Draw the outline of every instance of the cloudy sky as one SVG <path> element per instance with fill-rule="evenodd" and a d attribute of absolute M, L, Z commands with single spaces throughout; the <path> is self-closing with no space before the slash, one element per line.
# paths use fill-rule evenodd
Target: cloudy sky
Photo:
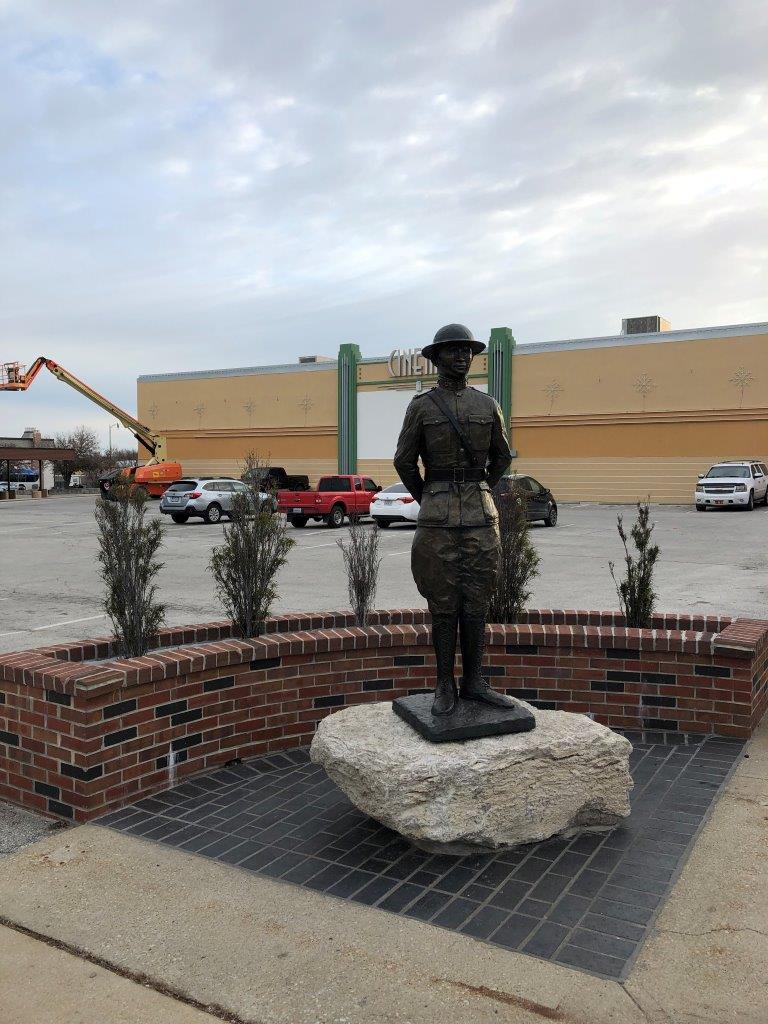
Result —
<path fill-rule="evenodd" d="M 421 343 L 446 321 L 466 321 L 481 338 L 495 325 L 511 326 L 519 342 L 618 333 L 622 316 L 659 312 L 677 328 L 768 320 L 766 145 L 768 7 L 763 0 L 416 0 L 66 0 L 0 0 L 0 361 L 50 355 L 127 408 L 135 409 L 135 378 L 141 373 L 293 361 L 301 353 L 335 354 L 340 342 L 355 341 L 368 356 Z M 107 417 L 48 376 L 25 395 L 0 395 L 0 434 L 14 434 L 33 423 L 49 433 L 85 422 L 106 433 Z"/>

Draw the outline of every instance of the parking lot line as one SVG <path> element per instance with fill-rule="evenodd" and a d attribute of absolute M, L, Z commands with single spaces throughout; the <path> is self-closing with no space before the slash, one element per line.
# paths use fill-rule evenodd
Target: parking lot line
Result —
<path fill-rule="evenodd" d="M 102 614 L 70 620 L 61 620 L 57 622 L 27 629 L 17 630 L 5 633 L 0 633 L 0 637 L 4 637 L 55 628 L 62 626 L 100 619 L 106 617 L 105 613 Z"/>

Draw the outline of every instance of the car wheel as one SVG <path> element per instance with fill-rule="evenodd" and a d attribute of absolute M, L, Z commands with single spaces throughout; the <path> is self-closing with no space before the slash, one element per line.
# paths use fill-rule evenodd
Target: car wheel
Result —
<path fill-rule="evenodd" d="M 187 514 L 181 513 L 172 513 L 171 517 L 174 523 L 180 524 L 184 524 L 188 521 L 189 517 Z"/>
<path fill-rule="evenodd" d="M 220 522 L 222 517 L 222 508 L 215 502 L 209 505 L 204 514 L 203 517 L 206 522 L 210 524 L 216 524 Z"/>
<path fill-rule="evenodd" d="M 707 507 L 706 505 L 697 503 L 695 507 L 696 507 L 696 511 L 701 512 L 705 512 Z"/>
<path fill-rule="evenodd" d="M 334 505 L 331 510 L 327 518 L 327 525 L 331 528 L 338 528 L 342 526 L 344 522 L 345 514 L 343 507 L 340 505 Z"/>
<path fill-rule="evenodd" d="M 547 527 L 553 527 L 557 525 L 558 513 L 557 507 L 555 503 L 551 503 L 548 507 L 547 516 L 544 521 L 544 525 Z"/>
<path fill-rule="evenodd" d="M 754 508 L 754 493 L 755 492 L 751 491 L 749 497 L 748 503 L 744 508 L 748 511 L 752 511 Z"/>
<path fill-rule="evenodd" d="M 294 528 L 305 528 L 307 521 L 307 517 L 301 516 L 292 516 L 288 518 L 290 523 Z"/>
<path fill-rule="evenodd" d="M 389 528 L 392 522 L 388 519 L 380 517 L 374 517 L 374 520 L 378 528 Z"/>

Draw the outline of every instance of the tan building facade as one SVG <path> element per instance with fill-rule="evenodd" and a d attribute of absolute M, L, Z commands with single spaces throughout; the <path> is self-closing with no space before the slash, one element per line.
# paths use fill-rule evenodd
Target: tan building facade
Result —
<path fill-rule="evenodd" d="M 649 495 L 652 501 L 691 504 L 696 476 L 715 461 L 728 458 L 768 457 L 768 323 L 515 345 L 508 330 L 491 349 L 473 362 L 473 384 L 497 396 L 510 419 L 511 443 L 517 454 L 513 469 L 541 478 L 561 501 L 631 502 Z M 138 379 L 138 418 L 168 439 L 169 457 L 181 462 L 187 474 L 239 474 L 242 457 L 251 449 L 271 464 L 316 478 L 324 473 L 356 468 L 385 485 L 395 480 L 392 457 L 404 409 L 417 390 L 434 382 L 433 368 L 412 351 L 362 359 L 354 346 L 343 346 L 338 360 L 252 368 L 144 376 Z"/>

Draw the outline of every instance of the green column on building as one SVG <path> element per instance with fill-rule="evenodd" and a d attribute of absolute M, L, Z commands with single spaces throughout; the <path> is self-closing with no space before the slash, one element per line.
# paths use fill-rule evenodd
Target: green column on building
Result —
<path fill-rule="evenodd" d="M 361 358 L 359 346 L 349 343 L 340 345 L 337 368 L 337 383 L 338 401 L 337 424 L 338 439 L 337 452 L 338 473 L 355 473 L 357 469 L 357 384 L 358 364 Z"/>
<path fill-rule="evenodd" d="M 515 340 L 510 328 L 500 327 L 491 330 L 487 356 L 488 374 L 488 392 L 500 405 L 510 436 L 510 443 L 515 450 L 511 433 L 513 360 Z"/>

